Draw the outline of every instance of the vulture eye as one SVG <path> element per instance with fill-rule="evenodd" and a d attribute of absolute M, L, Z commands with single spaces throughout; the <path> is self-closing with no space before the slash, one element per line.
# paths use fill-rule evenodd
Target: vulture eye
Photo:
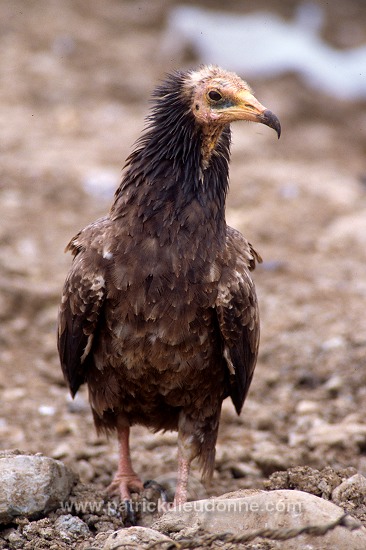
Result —
<path fill-rule="evenodd" d="M 216 102 L 221 100 L 222 99 L 222 95 L 217 91 L 215 90 L 211 90 L 208 94 L 209 99 Z"/>

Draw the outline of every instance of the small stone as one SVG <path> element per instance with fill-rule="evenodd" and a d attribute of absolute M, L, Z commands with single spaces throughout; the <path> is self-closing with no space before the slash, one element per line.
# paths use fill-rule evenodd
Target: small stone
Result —
<path fill-rule="evenodd" d="M 172 539 L 161 533 L 153 529 L 142 527 L 129 527 L 131 528 L 126 528 L 116 531 L 110 535 L 103 546 L 103 550 L 114 550 L 118 548 L 122 548 L 125 550 L 130 550 L 149 549 L 153 544 L 157 548 L 162 547 L 163 543 L 173 543 Z"/>
<path fill-rule="evenodd" d="M 26 395 L 26 389 L 21 387 L 16 387 L 12 388 L 8 388 L 2 391 L 2 399 L 5 401 L 14 401 L 18 400 L 22 398 Z"/>
<path fill-rule="evenodd" d="M 332 501 L 341 506 L 349 509 L 349 504 L 353 507 L 358 506 L 366 502 L 366 479 L 362 474 L 357 473 L 344 481 L 333 490 L 332 495 Z"/>
<path fill-rule="evenodd" d="M 76 539 L 82 536 L 84 537 L 91 535 L 88 526 L 78 517 L 67 514 L 58 517 L 56 521 L 54 526 L 58 533 L 61 539 L 66 542 L 71 542 Z"/>
<path fill-rule="evenodd" d="M 89 412 L 90 408 L 90 406 L 86 399 L 85 399 L 83 395 L 78 393 L 73 399 L 68 393 L 66 398 L 67 402 L 67 408 L 69 412 L 74 413 L 81 413 L 86 411 Z"/>
<path fill-rule="evenodd" d="M 70 455 L 72 452 L 70 445 L 66 442 L 61 442 L 60 444 L 55 447 L 51 454 L 53 459 L 58 459 L 63 458 Z"/>
<path fill-rule="evenodd" d="M 38 409 L 39 413 L 44 416 L 52 416 L 54 415 L 56 411 L 55 407 L 46 405 L 40 405 Z"/>
<path fill-rule="evenodd" d="M 344 385 L 342 377 L 338 375 L 332 375 L 324 385 L 324 388 L 328 391 L 330 395 L 332 395 L 336 396 L 342 388 Z"/>
<path fill-rule="evenodd" d="M 317 413 L 319 413 L 319 403 L 313 401 L 307 400 L 302 400 L 297 404 L 296 409 L 296 413 L 302 415 L 307 415 Z"/>
<path fill-rule="evenodd" d="M 24 548 L 24 539 L 17 529 L 10 529 L 8 530 L 3 530 L 2 533 L 2 538 L 9 542 L 11 548 L 14 549 L 20 549 Z"/>
<path fill-rule="evenodd" d="M 344 347 L 345 347 L 346 343 L 343 337 L 339 336 L 335 336 L 323 342 L 323 343 L 321 347 L 323 351 L 329 351 L 334 349 L 338 349 Z"/>

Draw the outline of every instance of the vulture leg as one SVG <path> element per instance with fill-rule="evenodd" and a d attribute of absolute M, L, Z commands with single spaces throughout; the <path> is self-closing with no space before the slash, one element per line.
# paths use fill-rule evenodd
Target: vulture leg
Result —
<path fill-rule="evenodd" d="M 187 501 L 188 495 L 188 483 L 191 461 L 199 456 L 201 468 L 203 469 L 203 477 L 206 481 L 210 481 L 213 475 L 215 458 L 215 447 L 217 438 L 221 408 L 221 401 L 213 415 L 200 420 L 182 412 L 179 419 L 178 426 L 178 470 L 177 483 L 174 504 L 177 505 L 183 504 Z"/>
<path fill-rule="evenodd" d="M 195 422 L 186 414 L 182 411 L 180 414 L 178 425 L 178 467 L 176 493 L 175 492 L 174 504 L 177 505 L 183 504 L 187 501 L 188 495 L 188 481 L 190 469 L 190 465 L 192 461 L 199 453 L 199 447 L 195 435 Z"/>
<path fill-rule="evenodd" d="M 133 469 L 131 461 L 129 445 L 129 427 L 124 426 L 117 429 L 119 450 L 119 458 L 118 469 L 112 482 L 107 489 L 108 494 L 119 494 L 122 500 L 127 501 L 131 501 L 131 496 L 130 491 L 140 493 L 143 489 L 143 484 Z"/>
<path fill-rule="evenodd" d="M 188 481 L 190 468 L 190 464 L 191 460 L 183 455 L 183 454 L 179 448 L 178 455 L 178 476 L 175 496 L 174 501 L 174 505 L 179 505 L 183 504 L 187 501 L 188 495 Z"/>

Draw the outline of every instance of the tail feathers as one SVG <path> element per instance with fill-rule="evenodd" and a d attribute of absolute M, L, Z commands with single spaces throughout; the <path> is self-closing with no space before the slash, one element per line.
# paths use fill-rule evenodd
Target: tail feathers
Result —
<path fill-rule="evenodd" d="M 197 458 L 199 467 L 202 473 L 202 479 L 206 481 L 210 481 L 213 475 L 215 466 L 215 448 L 217 439 L 221 406 L 212 417 L 206 419 L 201 424 L 185 416 L 181 417 L 179 423 L 179 430 L 178 441 L 180 453 L 191 462 L 195 458 Z"/>
<path fill-rule="evenodd" d="M 216 437 L 215 440 L 210 448 L 202 449 L 198 459 L 199 466 L 202 474 L 202 480 L 206 482 L 210 482 L 213 476 L 215 465 L 215 459 L 216 451 L 215 449 Z"/>

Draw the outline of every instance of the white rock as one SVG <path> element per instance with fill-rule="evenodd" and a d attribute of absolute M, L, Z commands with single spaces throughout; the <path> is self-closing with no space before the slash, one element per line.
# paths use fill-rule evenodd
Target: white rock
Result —
<path fill-rule="evenodd" d="M 302 400 L 300 401 L 299 401 L 296 407 L 296 413 L 300 415 L 307 415 L 315 413 L 319 413 L 320 406 L 318 402 L 307 400 Z"/>
<path fill-rule="evenodd" d="M 110 535 L 103 546 L 103 550 L 114 550 L 118 548 L 122 548 L 125 550 L 147 549 L 151 547 L 151 545 L 159 542 L 163 543 L 174 542 L 170 538 L 153 529 L 142 527 L 129 527 L 131 528 L 126 528 L 116 531 Z M 154 547 L 159 548 L 164 546 L 158 544 Z"/>
<path fill-rule="evenodd" d="M 328 392 L 333 397 L 337 396 L 344 386 L 344 382 L 342 377 L 336 374 L 332 376 L 331 376 L 323 386 Z"/>
<path fill-rule="evenodd" d="M 38 407 L 38 411 L 41 415 L 46 416 L 52 416 L 55 414 L 56 410 L 57 409 L 53 406 L 47 405 L 41 405 Z"/>
<path fill-rule="evenodd" d="M 208 499 L 200 501 L 189 502 L 182 506 L 170 510 L 154 523 L 152 527 L 166 533 L 175 532 L 183 530 L 201 528 L 210 533 L 231 532 L 237 535 L 262 528 L 278 529 L 299 528 L 309 525 L 324 525 L 335 521 L 344 514 L 343 509 L 330 502 L 311 494 L 295 490 L 277 490 L 268 492 L 259 490 L 243 490 L 235 493 L 231 493 L 229 498 Z M 329 531 L 326 535 L 318 537 L 307 535 L 302 535 L 286 541 L 271 541 L 271 547 L 283 550 L 297 550 L 302 547 L 317 550 L 328 548 L 347 548 L 347 550 L 361 550 L 366 548 L 366 529 L 362 527 L 354 531 L 350 531 L 342 527 L 336 527 L 333 531 Z"/>
<path fill-rule="evenodd" d="M 322 343 L 321 348 L 324 351 L 328 351 L 343 348 L 346 346 L 346 342 L 344 338 L 341 336 L 333 336 L 333 337 L 329 339 Z"/>
<path fill-rule="evenodd" d="M 10 451 L 0 452 L 0 523 L 6 523 L 18 516 L 24 516 L 32 518 L 46 513 L 58 507 L 60 503 L 68 497 L 75 479 L 74 475 L 63 463 L 48 457 L 37 455 L 25 455 Z"/>
<path fill-rule="evenodd" d="M 90 406 L 86 399 L 85 398 L 81 393 L 77 393 L 75 397 L 73 398 L 68 394 L 66 395 L 67 407 L 68 411 L 72 413 L 79 413 L 83 412 L 88 411 L 90 410 Z"/>

